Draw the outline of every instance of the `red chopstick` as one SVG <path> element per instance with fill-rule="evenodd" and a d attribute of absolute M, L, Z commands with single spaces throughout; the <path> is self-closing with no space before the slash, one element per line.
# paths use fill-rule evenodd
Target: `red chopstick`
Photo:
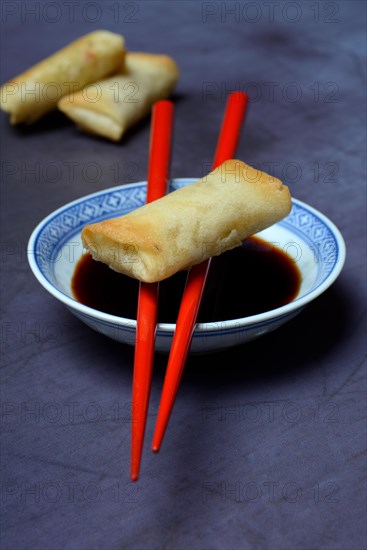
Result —
<path fill-rule="evenodd" d="M 130 476 L 132 481 L 136 481 L 139 475 L 151 383 L 158 304 L 158 293 L 159 287 L 158 283 L 141 283 L 139 291 L 137 319 L 136 345 L 135 349 L 132 400 L 132 430 L 131 453 L 131 465 Z M 147 191 L 147 204 L 165 195 L 168 179 L 171 144 L 171 138 L 173 122 L 173 103 L 167 100 L 162 100 L 155 104 L 152 111 Z"/>
<path fill-rule="evenodd" d="M 189 272 L 180 308 L 166 372 L 152 446 L 152 451 L 159 452 L 173 406 L 192 338 L 210 264 L 210 259 L 193 267 Z M 241 92 L 234 92 L 229 96 L 216 149 L 213 165 L 213 170 L 225 161 L 234 157 L 242 123 L 248 104 L 248 95 Z"/>

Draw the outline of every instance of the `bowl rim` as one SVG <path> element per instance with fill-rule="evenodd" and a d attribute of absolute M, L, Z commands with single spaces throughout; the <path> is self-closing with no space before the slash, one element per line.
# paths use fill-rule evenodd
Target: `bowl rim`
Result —
<path fill-rule="evenodd" d="M 225 332 L 236 330 L 250 326 L 267 324 L 275 320 L 282 319 L 294 314 L 319 296 L 333 284 L 339 275 L 344 265 L 346 256 L 346 246 L 343 236 L 335 224 L 324 214 L 301 200 L 292 197 L 292 203 L 304 208 L 320 219 L 331 231 L 335 239 L 338 249 L 338 259 L 332 270 L 321 284 L 304 296 L 277 308 L 247 317 L 196 324 L 195 333 Z M 127 328 L 133 331 L 136 327 L 136 320 L 105 313 L 83 304 L 65 294 L 49 282 L 40 269 L 35 258 L 35 245 L 39 235 L 49 222 L 64 211 L 76 205 L 94 197 L 139 186 L 146 187 L 147 181 L 142 181 L 114 186 L 86 195 L 67 203 L 53 211 L 39 222 L 30 235 L 27 247 L 27 256 L 30 267 L 34 275 L 41 285 L 52 295 L 69 308 L 75 310 L 84 317 L 92 318 L 105 323 Z M 176 323 L 157 323 L 157 332 L 169 334 L 174 333 Z M 168 181 L 170 185 L 179 182 L 186 184 L 194 183 L 198 178 L 173 178 Z"/>

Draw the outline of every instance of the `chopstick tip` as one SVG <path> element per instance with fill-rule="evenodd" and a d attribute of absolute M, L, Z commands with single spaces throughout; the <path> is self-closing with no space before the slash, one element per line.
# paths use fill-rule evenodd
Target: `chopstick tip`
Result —
<path fill-rule="evenodd" d="M 139 474 L 136 472 L 131 472 L 130 478 L 132 482 L 134 482 L 138 481 L 139 477 Z"/>

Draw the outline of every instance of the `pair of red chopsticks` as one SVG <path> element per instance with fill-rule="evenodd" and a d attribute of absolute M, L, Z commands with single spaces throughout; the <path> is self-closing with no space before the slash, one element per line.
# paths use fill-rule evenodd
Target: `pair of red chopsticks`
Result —
<path fill-rule="evenodd" d="M 138 479 L 145 431 L 153 364 L 158 303 L 158 283 L 141 283 L 139 292 L 132 400 L 133 405 L 132 416 L 131 478 L 134 482 Z M 210 259 L 196 266 L 189 271 L 177 321 L 162 392 L 152 447 L 153 452 L 159 451 L 174 403 L 183 370 L 189 350 L 210 264 Z M 147 193 L 147 203 L 157 199 L 165 195 L 168 179 L 171 137 L 173 122 L 173 104 L 168 100 L 157 102 L 153 107 L 151 129 Z M 225 161 L 234 157 L 242 123 L 248 104 L 248 95 L 241 92 L 233 92 L 228 99 L 213 163 L 213 170 Z"/>

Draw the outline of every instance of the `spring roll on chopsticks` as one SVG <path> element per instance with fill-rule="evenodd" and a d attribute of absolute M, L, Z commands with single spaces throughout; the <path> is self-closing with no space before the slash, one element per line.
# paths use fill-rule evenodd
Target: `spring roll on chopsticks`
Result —
<path fill-rule="evenodd" d="M 123 36 L 111 32 L 100 30 L 88 34 L 74 41 L 64 48 L 60 50 L 11 80 L 2 86 L 0 92 L 0 108 L 10 114 L 10 120 L 11 124 L 26 123 L 33 123 L 49 111 L 55 108 L 61 97 L 82 89 L 87 85 L 120 70 L 123 64 L 125 53 Z"/>
<path fill-rule="evenodd" d="M 281 181 L 238 160 L 230 160 L 225 162 L 203 179 L 176 191 L 154 202 L 143 206 L 123 216 L 88 225 L 82 231 L 83 244 L 90 252 L 95 260 L 104 262 L 115 270 L 144 282 L 157 282 L 169 277 L 178 271 L 183 270 L 240 245 L 245 238 L 266 228 L 285 217 L 291 211 L 291 197 L 288 189 Z"/>
<path fill-rule="evenodd" d="M 119 141 L 125 132 L 129 128 L 149 113 L 152 106 L 156 101 L 167 98 L 171 93 L 179 76 L 177 65 L 171 57 L 164 55 L 134 52 L 128 52 L 126 56 L 124 67 L 119 73 L 107 79 L 97 82 L 81 91 L 62 98 L 58 105 L 60 110 L 77 123 L 79 127 L 89 133 L 100 135 L 113 141 Z"/>

